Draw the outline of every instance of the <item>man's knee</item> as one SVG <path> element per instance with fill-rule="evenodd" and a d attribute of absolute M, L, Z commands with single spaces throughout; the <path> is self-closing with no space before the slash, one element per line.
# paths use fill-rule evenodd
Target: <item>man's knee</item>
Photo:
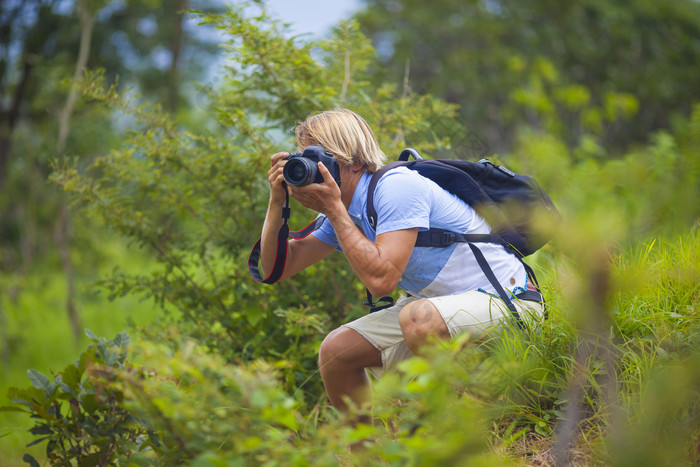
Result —
<path fill-rule="evenodd" d="M 319 351 L 319 365 L 321 369 L 329 367 L 336 369 L 340 368 L 348 370 L 377 366 L 381 366 L 381 356 L 380 351 L 356 331 L 348 327 L 343 326 L 334 330 L 326 336 L 321 345 Z"/>
<path fill-rule="evenodd" d="M 359 360 L 358 349 L 358 338 L 362 339 L 355 331 L 347 327 L 339 327 L 328 334 L 323 340 L 319 350 L 319 366 L 330 365 L 347 365 Z"/>
<path fill-rule="evenodd" d="M 342 327 L 330 332 L 323 340 L 319 349 L 319 365 L 323 365 L 329 362 L 337 360 L 342 354 L 342 348 L 341 339 L 343 331 Z"/>
<path fill-rule="evenodd" d="M 414 353 L 418 346 L 425 344 L 429 337 L 450 338 L 449 333 L 442 317 L 437 309 L 429 300 L 421 299 L 410 303 L 402 309 L 399 315 L 399 323 L 407 345 Z"/>

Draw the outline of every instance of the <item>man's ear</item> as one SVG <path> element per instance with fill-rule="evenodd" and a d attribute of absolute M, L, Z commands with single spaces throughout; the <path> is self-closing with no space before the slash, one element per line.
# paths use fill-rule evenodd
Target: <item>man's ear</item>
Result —
<path fill-rule="evenodd" d="M 350 164 L 350 168 L 353 172 L 357 172 L 364 171 L 365 169 L 365 165 L 359 162 L 354 162 L 351 166 Z"/>

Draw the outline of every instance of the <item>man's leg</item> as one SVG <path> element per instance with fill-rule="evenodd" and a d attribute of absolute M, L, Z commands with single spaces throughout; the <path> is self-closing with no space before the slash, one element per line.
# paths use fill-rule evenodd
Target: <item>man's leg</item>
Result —
<path fill-rule="evenodd" d="M 428 343 L 429 338 L 450 339 L 450 333 L 444 320 L 437 308 L 428 300 L 422 299 L 411 302 L 400 311 L 399 317 L 399 321 L 406 345 L 413 354 L 417 355 L 421 347 Z"/>
<path fill-rule="evenodd" d="M 319 353 L 319 366 L 321 375 L 328 397 L 335 408 L 346 413 L 348 408 L 343 398 L 347 395 L 358 407 L 371 401 L 371 388 L 365 368 L 372 367 L 381 367 L 382 363 L 380 351 L 376 348 L 356 331 L 347 327 L 341 327 L 331 332 L 326 338 L 321 345 Z"/>

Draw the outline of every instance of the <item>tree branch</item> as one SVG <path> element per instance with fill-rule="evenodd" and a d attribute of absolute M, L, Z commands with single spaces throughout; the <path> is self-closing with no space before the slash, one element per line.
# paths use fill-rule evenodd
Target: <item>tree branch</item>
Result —
<path fill-rule="evenodd" d="M 70 128 L 70 118 L 74 109 L 78 93 L 78 81 L 84 72 L 87 62 L 89 54 L 94 22 L 94 18 L 89 12 L 85 2 L 80 2 L 77 7 L 80 21 L 82 27 L 78 57 L 70 90 L 65 106 L 59 113 L 59 134 L 57 148 L 59 155 L 63 153 Z"/>
<path fill-rule="evenodd" d="M 348 48 L 345 53 L 344 74 L 344 79 L 341 91 L 341 94 L 339 98 L 341 104 L 345 99 L 348 87 L 350 80 L 351 73 L 350 72 L 350 49 Z"/>

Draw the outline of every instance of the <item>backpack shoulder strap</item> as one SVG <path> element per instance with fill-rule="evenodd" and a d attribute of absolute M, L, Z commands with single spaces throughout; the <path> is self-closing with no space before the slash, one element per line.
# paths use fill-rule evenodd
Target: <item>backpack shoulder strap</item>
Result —
<path fill-rule="evenodd" d="M 402 151 L 399 156 L 398 161 L 387 164 L 374 173 L 372 177 L 368 188 L 367 209 L 367 217 L 373 229 L 376 229 L 377 216 L 373 201 L 376 186 L 379 180 L 387 171 L 400 166 L 409 165 L 408 163 L 409 157 L 413 157 L 416 161 L 423 160 L 418 151 L 412 148 L 407 148 Z"/>
<path fill-rule="evenodd" d="M 385 165 L 372 175 L 368 186 L 367 205 L 366 207 L 367 217 L 372 228 L 376 230 L 377 218 L 377 214 L 374 205 L 374 194 L 377 184 L 382 176 L 388 171 L 401 166 L 405 166 L 410 164 L 404 161 L 397 161 Z"/>

